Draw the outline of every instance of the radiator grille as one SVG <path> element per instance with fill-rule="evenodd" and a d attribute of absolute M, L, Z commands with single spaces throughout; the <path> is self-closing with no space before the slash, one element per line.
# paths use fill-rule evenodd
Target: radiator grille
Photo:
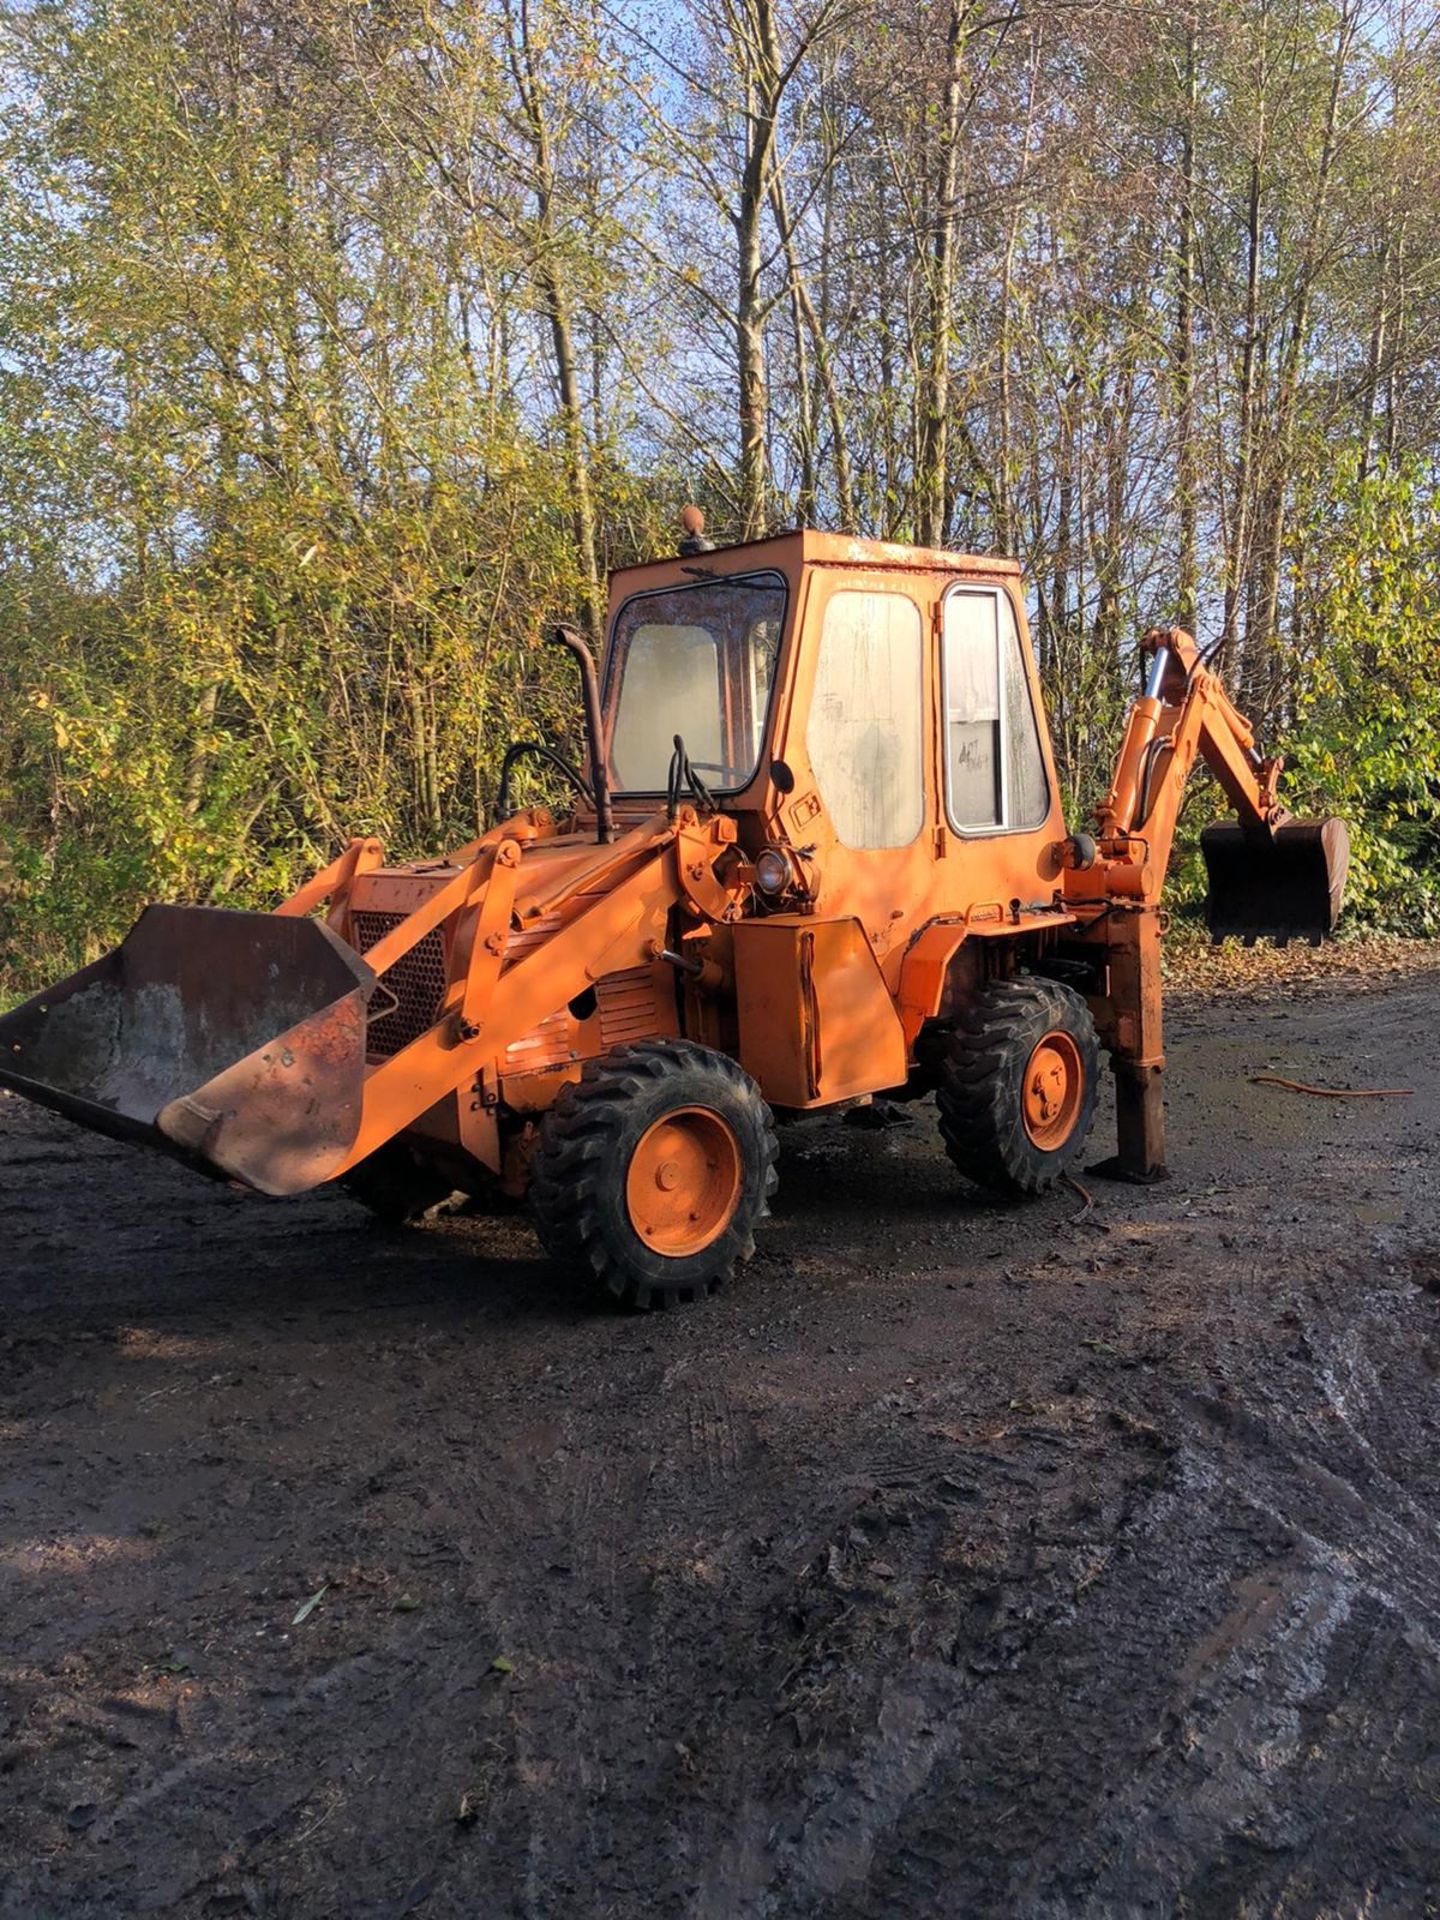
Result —
<path fill-rule="evenodd" d="M 370 1017 L 367 1039 L 367 1052 L 388 1057 L 400 1052 L 435 1023 L 447 983 L 443 930 L 435 927 L 384 972 L 373 1003 L 386 1009 Z M 355 945 L 363 955 L 404 921 L 406 914 L 370 910 L 354 910 L 350 916 Z M 393 1009 L 388 1009 L 387 991 L 397 1000 Z"/>

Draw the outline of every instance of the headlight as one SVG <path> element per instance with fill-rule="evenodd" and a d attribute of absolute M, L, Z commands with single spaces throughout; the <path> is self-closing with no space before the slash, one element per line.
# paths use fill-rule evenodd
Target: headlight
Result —
<path fill-rule="evenodd" d="M 779 896 L 793 884 L 794 877 L 791 863 L 786 853 L 776 847 L 767 847 L 760 852 L 755 863 L 755 881 L 760 891 L 768 896 Z"/>

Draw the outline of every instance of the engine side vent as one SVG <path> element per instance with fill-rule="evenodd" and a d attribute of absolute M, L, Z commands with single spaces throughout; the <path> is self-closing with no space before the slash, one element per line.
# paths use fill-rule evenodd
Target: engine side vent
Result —
<path fill-rule="evenodd" d="M 596 984 L 603 1048 L 607 1051 L 617 1046 L 646 1038 L 671 1036 L 678 1031 L 675 1010 L 673 980 L 667 970 L 644 966 L 604 975 Z"/>
<path fill-rule="evenodd" d="M 428 1030 L 436 1021 L 447 983 L 443 929 L 437 927 L 425 935 L 381 976 L 372 1004 L 382 1010 L 370 1016 L 366 1050 L 371 1054 L 391 1058 Z M 349 918 L 355 945 L 363 955 L 404 921 L 406 914 L 356 909 Z M 387 995 L 394 996 L 396 1004 L 390 1007 Z"/>

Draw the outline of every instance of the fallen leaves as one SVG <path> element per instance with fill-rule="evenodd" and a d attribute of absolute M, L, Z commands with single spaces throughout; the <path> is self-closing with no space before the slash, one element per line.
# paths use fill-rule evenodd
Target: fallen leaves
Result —
<path fill-rule="evenodd" d="M 304 1623 L 314 1612 L 329 1589 L 330 1582 L 323 1585 L 302 1604 L 293 1617 L 291 1625 L 298 1626 Z"/>
<path fill-rule="evenodd" d="M 1394 978 L 1440 971 L 1440 942 L 1372 934 L 1333 940 L 1314 948 L 1296 943 L 1283 948 L 1264 942 L 1248 948 L 1233 939 L 1218 947 L 1193 939 L 1171 937 L 1164 946 L 1163 967 L 1167 985 L 1206 994 L 1292 992 L 1297 989 L 1332 990 L 1340 984 L 1359 992 Z"/>

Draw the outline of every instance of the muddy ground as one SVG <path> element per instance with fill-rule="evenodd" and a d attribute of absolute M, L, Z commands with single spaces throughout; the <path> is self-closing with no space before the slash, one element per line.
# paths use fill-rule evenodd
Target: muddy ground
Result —
<path fill-rule="evenodd" d="M 641 1320 L 582 1304 L 519 1225 L 456 1220 L 388 1236 L 342 1196 L 266 1204 L 0 1099 L 0 1916 L 107 1915 L 643 1917 L 1425 1915 L 1440 1903 L 1440 1183 L 1440 1088 L 1432 1069 L 1440 975 L 1172 1003 L 1171 1183 L 1145 1191 L 1096 1184 L 1089 1218 L 1074 1192 L 1013 1209 L 965 1191 L 939 1153 L 929 1107 L 887 1132 L 832 1122 L 787 1130 L 777 1211 L 744 1278 L 706 1307 Z M 1258 1072 L 1416 1090 L 1414 1098 L 1328 1102 L 1249 1082 Z"/>

